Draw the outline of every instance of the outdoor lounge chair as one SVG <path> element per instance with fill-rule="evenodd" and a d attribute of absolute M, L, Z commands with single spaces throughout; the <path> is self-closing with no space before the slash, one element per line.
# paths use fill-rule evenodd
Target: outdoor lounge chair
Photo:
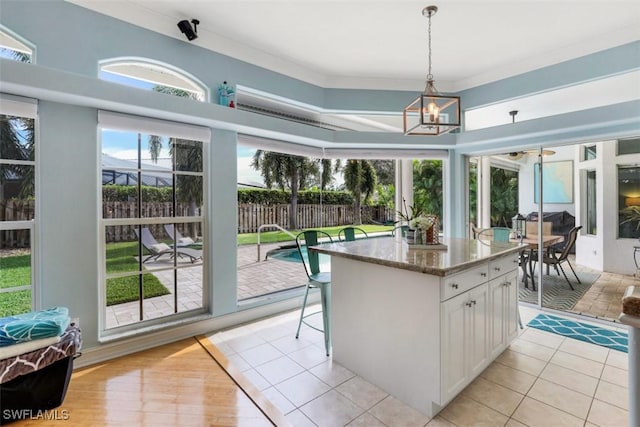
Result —
<path fill-rule="evenodd" d="M 196 242 L 191 238 L 182 236 L 176 227 L 174 227 L 174 224 L 165 224 L 164 228 L 167 234 L 173 239 L 176 246 L 179 247 L 191 246 L 193 245 L 202 246 L 202 242 Z"/>
<path fill-rule="evenodd" d="M 144 263 L 150 260 L 156 260 L 164 255 L 169 255 L 173 257 L 174 253 L 181 257 L 188 257 L 192 263 L 202 258 L 202 250 L 180 247 L 172 248 L 167 244 L 158 242 L 151 233 L 150 229 L 146 228 L 142 228 L 142 233 L 141 242 L 144 247 L 151 254 L 142 262 Z M 139 237 L 137 229 L 134 229 L 135 234 Z"/>

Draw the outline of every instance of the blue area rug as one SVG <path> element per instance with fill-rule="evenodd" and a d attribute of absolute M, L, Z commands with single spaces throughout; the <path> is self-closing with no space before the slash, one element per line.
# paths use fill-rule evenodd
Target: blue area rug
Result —
<path fill-rule="evenodd" d="M 527 326 L 582 341 L 588 342 L 627 353 L 628 353 L 628 336 L 626 332 L 620 332 L 605 328 L 547 314 L 540 314 L 529 322 Z"/>

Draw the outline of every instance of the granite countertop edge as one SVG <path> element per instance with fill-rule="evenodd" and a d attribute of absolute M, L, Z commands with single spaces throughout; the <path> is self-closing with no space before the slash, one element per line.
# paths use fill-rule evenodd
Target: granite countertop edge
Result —
<path fill-rule="evenodd" d="M 403 262 L 366 256 L 356 254 L 341 252 L 325 248 L 321 245 L 311 247 L 311 249 L 320 253 L 343 258 L 375 264 L 404 270 L 444 277 L 460 272 L 494 259 L 513 253 L 517 253 L 528 247 L 527 243 L 521 245 L 509 248 L 505 248 L 504 250 L 479 259 L 472 260 L 459 263 L 453 266 L 443 268 L 422 266 Z"/>

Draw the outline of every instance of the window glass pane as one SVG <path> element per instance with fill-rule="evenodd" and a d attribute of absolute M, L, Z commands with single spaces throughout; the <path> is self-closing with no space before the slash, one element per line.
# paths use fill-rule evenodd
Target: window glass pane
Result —
<path fill-rule="evenodd" d="M 597 218 L 596 195 L 596 171 L 586 171 L 586 207 L 585 205 L 586 213 L 586 234 L 597 235 Z"/>
<path fill-rule="evenodd" d="M 20 291 L 13 291 L 0 293 L 0 317 L 2 317 L 25 313 L 32 311 L 31 306 L 32 299 L 30 290 L 24 290 Z"/>
<path fill-rule="evenodd" d="M 619 166 L 618 169 L 619 229 L 619 238 L 635 238 L 640 237 L 640 167 L 636 166 Z"/>
<path fill-rule="evenodd" d="M 105 227 L 105 241 L 106 271 L 107 275 L 111 275 L 126 272 L 140 271 L 139 256 L 140 245 L 136 233 L 137 228 L 133 225 L 118 225 L 116 226 L 109 226 Z"/>
<path fill-rule="evenodd" d="M 32 49 L 12 36 L 0 30 L 0 58 L 4 58 L 21 62 L 32 63 Z"/>
<path fill-rule="evenodd" d="M 129 276 L 114 278 L 106 280 L 106 327 L 110 328 L 134 323 L 140 321 L 139 302 L 139 285 L 140 275 Z"/>
<path fill-rule="evenodd" d="M 519 203 L 518 200 L 518 172 L 495 167 L 491 167 L 491 180 L 490 195 L 491 205 L 491 226 L 507 227 L 511 227 L 511 220 L 518 212 Z"/>
<path fill-rule="evenodd" d="M 103 204 L 102 202 L 103 218 L 139 218 L 139 207 L 137 201 L 138 191 L 138 187 L 133 185 L 103 185 L 102 190 Z M 114 171 L 115 176 L 120 172 Z M 105 176 L 103 171 L 103 177 Z"/>
<path fill-rule="evenodd" d="M 23 229 L 17 230 L 0 230 L 0 317 L 23 313 L 31 311 L 32 304 L 31 290 L 32 280 L 30 230 Z"/>
<path fill-rule="evenodd" d="M 620 155 L 629 154 L 640 153 L 640 137 L 636 138 L 632 138 L 618 141 L 618 150 L 617 154 Z"/>
<path fill-rule="evenodd" d="M 202 142 L 179 139 L 173 139 L 171 143 L 171 147 L 175 160 L 175 171 L 196 172 L 202 172 Z"/>
<path fill-rule="evenodd" d="M 10 288 L 24 286 L 30 286 L 32 274 L 31 267 L 30 230 L 26 229 L 21 229 L 17 230 L 0 230 L 0 289 Z"/>
<path fill-rule="evenodd" d="M 34 146 L 33 142 L 34 128 L 34 119 L 10 116 L 4 115 L 0 115 L 0 158 L 8 160 L 34 160 Z"/>
<path fill-rule="evenodd" d="M 596 153 L 597 155 L 596 147 L 595 145 L 591 145 L 589 146 L 585 146 L 584 149 L 584 154 L 583 156 L 585 161 L 596 159 Z"/>
<path fill-rule="evenodd" d="M 0 221 L 10 221 L 33 220 L 35 216 L 35 201 L 31 198 L 25 199 L 19 198 L 15 198 L 16 192 L 19 194 L 19 190 L 10 183 L 5 183 L 5 185 L 0 185 Z M 0 173 L 2 172 L 2 168 L 0 165 Z M 2 197 L 6 195 L 7 197 Z"/>
<path fill-rule="evenodd" d="M 141 190 L 142 203 L 141 204 L 141 216 L 145 218 L 162 217 L 171 217 L 174 215 L 173 208 L 173 197 L 172 174 L 161 174 L 157 173 L 152 176 L 143 177 L 143 181 L 153 185 L 142 185 Z"/>
<path fill-rule="evenodd" d="M 35 193 L 34 189 L 35 173 L 35 166 L 16 164 L 0 164 L 0 200 L 4 201 L 8 200 L 21 201 L 26 201 L 33 198 Z M 32 219 L 23 217 L 22 217 L 19 219 Z"/>
<path fill-rule="evenodd" d="M 176 188 L 177 208 L 176 216 L 202 216 L 203 184 L 203 176 L 185 175 L 176 175 Z"/>
<path fill-rule="evenodd" d="M 143 275 L 143 292 L 144 296 L 143 303 L 143 319 L 148 320 L 168 316 L 175 313 L 174 288 L 174 278 L 175 270 L 171 269 L 169 270 L 163 270 Z"/>
<path fill-rule="evenodd" d="M 202 281 L 203 271 L 202 264 L 196 264 L 193 266 L 182 268 L 177 270 L 177 278 L 178 302 L 177 307 L 179 312 L 187 311 L 202 308 L 203 306 L 203 296 Z"/>
<path fill-rule="evenodd" d="M 180 97 L 185 97 L 201 101 L 205 101 L 205 91 L 195 82 L 184 76 L 179 72 L 159 65 L 141 62 L 126 61 L 122 63 L 112 63 L 101 66 L 100 79 L 138 88 L 167 94 Z"/>

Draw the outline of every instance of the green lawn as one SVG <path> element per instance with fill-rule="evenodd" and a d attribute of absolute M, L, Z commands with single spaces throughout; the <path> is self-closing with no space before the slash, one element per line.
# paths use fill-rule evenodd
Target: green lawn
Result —
<path fill-rule="evenodd" d="M 108 243 L 106 251 L 106 264 L 107 274 L 138 271 L 137 251 L 139 246 L 134 242 Z M 30 261 L 30 255 L 18 255 L 0 258 L 0 288 L 29 285 L 31 280 Z M 138 275 L 107 279 L 107 306 L 139 300 Z M 31 290 L 22 291 L 0 293 L 0 317 L 30 311 L 31 303 Z M 169 292 L 153 274 L 143 274 L 143 296 L 147 298 L 169 294 Z M 268 243 L 288 241 L 294 240 L 289 234 L 279 231 L 261 232 L 261 243 Z M 368 233 L 387 232 L 393 231 L 393 226 L 373 225 L 358 226 Z M 257 232 L 238 235 L 238 244 L 257 244 Z M 337 238 L 338 233 L 344 226 L 318 228 Z M 295 235 L 300 231 L 291 231 Z"/>
<path fill-rule="evenodd" d="M 106 266 L 107 274 L 138 271 L 138 260 L 135 258 L 138 254 L 138 246 L 136 242 L 107 243 L 106 256 Z M 108 279 L 107 282 L 107 306 L 138 300 L 139 294 L 138 275 Z M 145 298 L 147 298 L 169 294 L 169 292 L 153 274 L 143 274 L 143 293 Z"/>
<path fill-rule="evenodd" d="M 267 231 L 260 233 L 260 237 L 261 243 L 271 243 L 296 240 L 288 234 L 281 231 Z M 382 232 L 391 232 L 395 226 L 375 225 L 366 224 L 367 225 L 356 226 L 362 229 L 368 234 Z M 246 233 L 238 235 L 238 244 L 257 244 L 257 239 L 258 233 Z M 344 226 L 336 226 L 334 227 L 314 228 L 326 232 L 333 237 L 337 237 L 338 233 Z M 297 235 L 301 230 L 291 231 L 292 234 Z"/>
<path fill-rule="evenodd" d="M 5 288 L 30 285 L 31 281 L 30 265 L 31 259 L 31 255 L 28 254 L 24 255 L 19 255 L 0 258 L 0 288 Z"/>
<path fill-rule="evenodd" d="M 28 285 L 31 283 L 31 276 L 30 255 L 17 255 L 0 258 L 0 288 L 5 288 Z M 138 263 L 135 257 L 137 253 L 137 243 L 123 243 L 107 244 L 107 273 L 126 272 L 138 271 Z M 138 275 L 133 275 L 127 277 L 108 279 L 106 300 L 108 306 L 138 300 L 139 296 Z M 31 303 L 31 294 L 29 290 L 0 293 L 0 317 L 30 311 Z M 169 292 L 153 274 L 143 274 L 143 290 L 145 298 L 169 294 Z"/>
<path fill-rule="evenodd" d="M 31 271 L 30 266 L 31 258 L 29 254 L 24 255 L 18 255 L 0 258 L 0 288 L 6 288 L 30 285 L 31 281 Z M 31 310 L 31 290 L 22 290 L 20 291 L 4 292 L 0 294 L 0 317 L 3 317 L 15 314 L 27 312 Z"/>

